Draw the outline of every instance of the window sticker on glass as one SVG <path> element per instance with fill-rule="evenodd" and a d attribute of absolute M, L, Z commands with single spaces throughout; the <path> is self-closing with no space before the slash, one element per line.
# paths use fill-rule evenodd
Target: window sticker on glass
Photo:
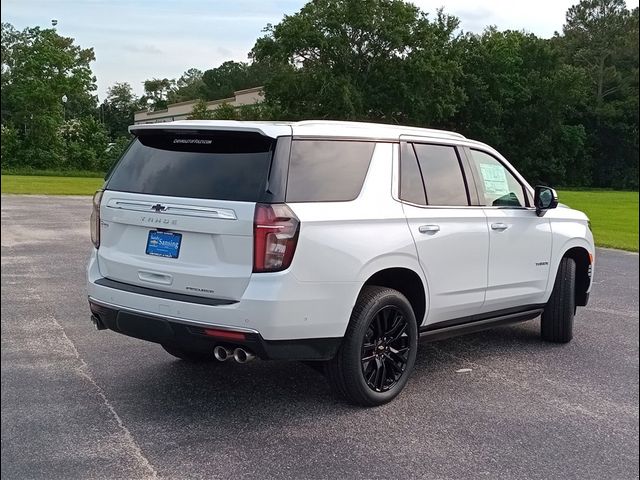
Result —
<path fill-rule="evenodd" d="M 489 195 L 504 195 L 509 194 L 510 191 L 504 167 L 500 165 L 481 163 L 480 164 L 481 173 L 483 178 L 485 192 Z"/>

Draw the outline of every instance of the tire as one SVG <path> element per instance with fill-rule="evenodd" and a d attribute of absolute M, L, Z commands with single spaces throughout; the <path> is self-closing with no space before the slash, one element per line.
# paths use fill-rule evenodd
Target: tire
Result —
<path fill-rule="evenodd" d="M 406 384 L 415 364 L 418 335 L 417 324 L 413 310 L 406 297 L 396 290 L 374 286 L 366 286 L 360 294 L 353 311 L 342 343 L 335 357 L 325 364 L 325 374 L 330 385 L 337 394 L 353 404 L 370 407 L 384 404 L 390 401 L 400 393 Z"/>
<path fill-rule="evenodd" d="M 573 259 L 565 257 L 561 261 L 556 277 L 553 290 L 550 298 L 544 309 L 541 320 L 541 336 L 543 340 L 556 343 L 568 343 L 573 338 L 573 331 L 574 317 L 576 309 L 575 300 L 575 293 L 576 265 Z"/>
<path fill-rule="evenodd" d="M 202 363 L 206 362 L 215 363 L 220 363 L 215 358 L 212 350 L 209 354 L 201 351 L 191 350 L 178 347 L 172 345 L 162 344 L 162 348 L 168 353 L 175 357 L 188 362 L 195 363 Z"/>

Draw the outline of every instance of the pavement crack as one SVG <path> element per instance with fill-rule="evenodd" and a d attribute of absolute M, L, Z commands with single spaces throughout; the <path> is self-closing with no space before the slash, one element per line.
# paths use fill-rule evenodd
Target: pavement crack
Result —
<path fill-rule="evenodd" d="M 81 356 L 72 340 L 68 336 L 64 328 L 58 320 L 53 316 L 51 316 L 52 321 L 60 331 L 65 341 L 68 345 L 73 355 L 80 364 L 75 368 L 79 375 L 86 379 L 93 386 L 102 402 L 116 422 L 124 438 L 124 447 L 147 473 L 143 478 L 148 479 L 160 479 L 158 473 L 151 463 L 145 456 L 133 436 L 116 410 L 107 397 L 103 389 L 95 380 L 88 365 Z"/>

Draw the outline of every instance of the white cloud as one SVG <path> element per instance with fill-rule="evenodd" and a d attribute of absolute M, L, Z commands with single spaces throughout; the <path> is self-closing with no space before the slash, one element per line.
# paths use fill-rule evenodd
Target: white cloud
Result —
<path fill-rule="evenodd" d="M 160 55 L 164 53 L 161 49 L 154 45 L 147 44 L 143 45 L 129 44 L 131 45 L 124 45 L 123 48 L 132 52 L 137 53 L 156 55 Z"/>
<path fill-rule="evenodd" d="M 109 86 L 116 82 L 130 82 L 138 94 L 142 93 L 142 82 L 149 78 L 177 78 L 186 70 L 193 67 L 203 70 L 214 67 L 227 60 L 246 61 L 248 53 L 268 23 L 278 23 L 285 14 L 296 13 L 304 4 L 305 0 L 238 0 L 234 1 L 178 0 L 2 0 L 2 21 L 11 22 L 18 28 L 37 25 L 48 27 L 52 18 L 58 20 L 57 30 L 63 35 L 73 37 L 80 46 L 94 48 L 97 61 L 91 66 L 98 79 L 98 92 L 101 99 Z M 578 0 L 539 0 L 535 2 L 511 0 L 486 0 L 480 4 L 475 0 L 424 0 L 412 0 L 422 9 L 433 14 L 437 8 L 444 6 L 445 12 L 460 17 L 462 30 L 480 32 L 488 25 L 495 25 L 501 29 L 524 29 L 548 38 L 563 26 L 566 10 Z M 628 0 L 628 6 L 638 6 L 638 0 Z"/>
<path fill-rule="evenodd" d="M 445 13 L 457 16 L 461 22 L 461 28 L 465 31 L 480 33 L 489 25 L 495 25 L 498 29 L 525 30 L 547 38 L 553 36 L 555 31 L 561 31 L 564 23 L 567 10 L 573 5 L 578 3 L 578 0 L 539 0 L 535 1 L 509 0 L 486 0 L 482 2 L 475 0 L 448 0 L 445 5 L 444 0 L 412 0 L 412 2 L 426 12 L 435 12 L 439 7 L 444 7 Z M 638 0 L 627 0 L 628 8 L 638 7 Z"/>

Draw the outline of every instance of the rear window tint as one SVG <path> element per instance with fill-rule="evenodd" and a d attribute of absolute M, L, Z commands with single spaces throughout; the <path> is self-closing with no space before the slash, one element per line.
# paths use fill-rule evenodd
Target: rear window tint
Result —
<path fill-rule="evenodd" d="M 426 196 L 421 173 L 419 168 L 417 159 L 412 145 L 407 143 L 403 143 L 401 148 L 400 165 L 400 199 L 412 203 L 422 205 L 426 205 Z"/>
<path fill-rule="evenodd" d="M 292 144 L 286 198 L 287 202 L 311 202 L 348 201 L 354 200 L 360 193 L 375 146 L 373 142 L 319 140 L 294 140 Z"/>
<path fill-rule="evenodd" d="M 163 132 L 158 133 L 144 133 L 135 140 L 114 169 L 107 181 L 106 189 L 128 192 L 168 196 L 239 201 L 258 201 L 266 188 L 275 140 L 257 134 L 242 132 Z"/>
<path fill-rule="evenodd" d="M 466 185 L 461 166 L 455 148 L 451 146 L 419 144 L 414 144 L 425 187 L 427 204 L 441 206 L 468 206 L 469 202 Z"/>

